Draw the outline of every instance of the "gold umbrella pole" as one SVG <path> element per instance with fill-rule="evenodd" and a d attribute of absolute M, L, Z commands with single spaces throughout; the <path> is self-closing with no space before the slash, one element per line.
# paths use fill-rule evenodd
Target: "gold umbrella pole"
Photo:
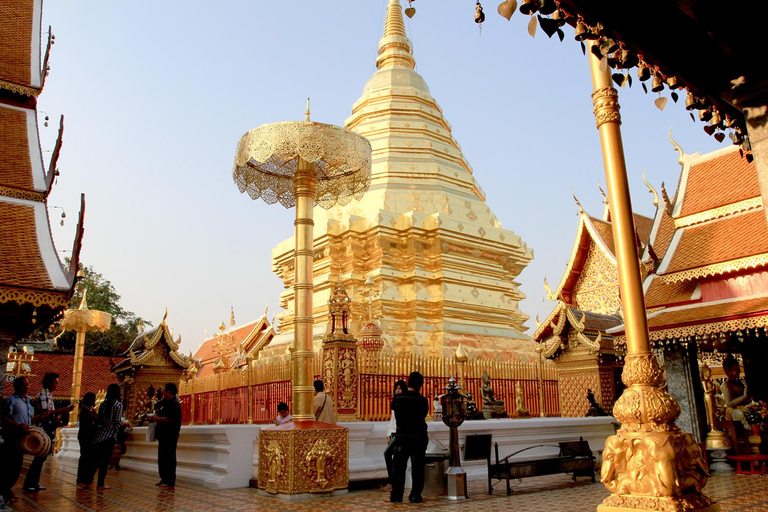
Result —
<path fill-rule="evenodd" d="M 598 511 L 654 510 L 719 511 L 720 507 L 701 493 L 709 476 L 705 461 L 693 436 L 680 430 L 674 422 L 680 413 L 679 403 L 665 390 L 666 376 L 650 347 L 632 210 L 621 136 L 618 93 L 612 84 L 610 69 L 589 51 L 594 42 L 589 41 L 588 55 L 594 89 L 592 96 L 597 127 L 599 131 L 609 197 L 627 343 L 627 353 L 622 378 L 627 387 L 614 406 L 614 416 L 623 424 L 617 434 L 608 438 L 603 452 L 602 481 L 613 494 L 598 507 Z"/>
<path fill-rule="evenodd" d="M 90 310 L 87 305 L 87 291 L 84 289 L 82 301 L 78 309 L 66 310 L 60 326 L 65 330 L 72 330 L 77 332 L 74 358 L 71 397 L 71 401 L 76 404 L 79 402 L 81 394 L 82 372 L 84 356 L 85 334 L 90 331 L 104 331 L 110 328 L 111 322 L 111 314 L 96 310 Z M 77 422 L 80 408 L 76 407 L 70 413 L 68 426 L 73 427 Z"/>
<path fill-rule="evenodd" d="M 295 227 L 295 275 L 294 292 L 295 296 L 294 341 L 295 350 L 293 354 L 294 374 L 293 388 L 294 420 L 314 420 L 313 401 L 314 390 L 312 380 L 313 338 L 313 237 L 313 208 L 316 192 L 316 175 L 312 164 L 299 157 L 295 181 L 296 212 Z"/>

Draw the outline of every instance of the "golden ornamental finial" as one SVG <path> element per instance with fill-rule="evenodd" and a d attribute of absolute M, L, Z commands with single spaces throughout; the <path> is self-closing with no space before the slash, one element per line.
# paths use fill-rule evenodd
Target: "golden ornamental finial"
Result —
<path fill-rule="evenodd" d="M 265 320 L 268 316 L 269 306 L 268 300 L 265 304 L 264 316 Z"/>
<path fill-rule="evenodd" d="M 577 205 L 579 210 L 580 215 L 581 214 L 585 213 L 585 211 L 580 202 L 575 195 L 575 193 L 572 189 L 572 194 L 573 198 Z"/>
<path fill-rule="evenodd" d="M 168 314 L 168 307 L 166 307 L 164 316 L 162 320 L 161 325 L 165 325 L 166 323 L 167 318 Z"/>
<path fill-rule="evenodd" d="M 399 0 L 389 0 L 387 11 L 383 36 L 379 42 L 378 56 L 376 64 L 377 68 L 381 69 L 386 67 L 403 66 L 413 69 L 415 65 L 410 41 L 406 35 L 402 9 Z M 415 13 L 415 9 L 410 6 L 406 12 L 410 17 Z"/>
<path fill-rule="evenodd" d="M 653 196 L 653 203 L 654 207 L 658 207 L 659 203 L 659 199 L 658 194 L 654 188 L 652 186 L 646 179 L 645 172 L 647 171 L 643 170 L 642 179 L 643 183 L 646 185 L 649 190 L 649 191 Z"/>
<path fill-rule="evenodd" d="M 672 216 L 673 210 L 673 205 L 670 199 L 666 190 L 664 182 L 662 182 L 661 187 L 662 196 L 665 203 L 665 208 L 667 212 L 670 216 Z"/>
<path fill-rule="evenodd" d="M 468 355 L 462 344 L 459 344 L 455 353 L 455 357 L 456 361 L 461 362 L 466 362 L 468 358 Z"/>
<path fill-rule="evenodd" d="M 222 321 L 218 327 L 220 331 L 224 332 L 226 330 L 226 326 L 224 322 Z"/>
<path fill-rule="evenodd" d="M 83 287 L 83 294 L 81 302 L 79 308 L 81 310 L 87 310 L 89 309 L 87 305 L 87 288 Z"/>
<path fill-rule="evenodd" d="M 231 307 L 230 316 L 230 326 L 233 327 L 235 326 L 235 319 L 233 306 Z"/>
<path fill-rule="evenodd" d="M 673 139 L 671 133 L 672 129 L 670 127 L 669 132 L 669 139 L 670 141 L 673 145 L 675 149 L 679 154 L 678 162 L 681 166 L 684 165 L 684 160 L 685 154 L 683 150 L 679 144 Z"/>
<path fill-rule="evenodd" d="M 311 122 L 310 115 L 310 99 L 308 96 L 307 102 L 304 121 L 307 122 Z"/>

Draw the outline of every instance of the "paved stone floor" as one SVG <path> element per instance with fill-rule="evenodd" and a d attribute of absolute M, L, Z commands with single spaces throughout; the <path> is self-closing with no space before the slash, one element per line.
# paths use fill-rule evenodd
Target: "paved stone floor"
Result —
<path fill-rule="evenodd" d="M 102 492 L 76 490 L 75 484 L 75 467 L 70 463 L 53 460 L 46 463 L 41 483 L 49 489 L 36 493 L 23 494 L 18 483 L 16 490 L 21 499 L 12 505 L 16 510 L 61 512 L 74 511 L 164 511 L 168 510 L 191 511 L 257 511 L 262 510 L 274 512 L 329 511 L 412 510 L 427 509 L 436 511 L 440 510 L 501 512 L 505 511 L 528 512 L 574 512 L 593 511 L 609 493 L 601 484 L 592 484 L 589 479 L 581 478 L 575 485 L 567 475 L 556 475 L 526 479 L 517 485 L 512 496 L 506 496 L 503 481 L 489 497 L 482 482 L 472 482 L 469 488 L 470 500 L 458 502 L 450 502 L 437 497 L 427 497 L 423 504 L 390 504 L 387 500 L 388 494 L 377 490 L 357 490 L 341 496 L 299 501 L 288 501 L 262 496 L 254 489 L 211 490 L 195 485 L 181 483 L 172 491 L 160 490 L 153 485 L 159 479 L 154 475 L 127 470 L 110 470 L 106 481 L 112 488 Z M 732 476 L 713 476 L 704 492 L 719 501 L 723 512 L 768 510 L 768 478 L 764 476 Z"/>

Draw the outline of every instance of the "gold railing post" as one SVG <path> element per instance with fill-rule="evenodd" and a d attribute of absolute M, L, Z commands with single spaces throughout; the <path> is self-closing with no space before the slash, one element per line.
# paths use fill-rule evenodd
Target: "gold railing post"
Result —
<path fill-rule="evenodd" d="M 221 371 L 218 375 L 217 384 L 217 389 L 216 398 L 217 396 L 216 405 L 217 405 L 216 410 L 216 423 L 217 425 L 221 423 L 221 401 L 222 379 L 222 374 Z"/>
<path fill-rule="evenodd" d="M 630 196 L 621 136 L 618 94 L 613 85 L 609 67 L 591 52 L 594 41 L 589 40 L 587 51 L 594 89 L 592 96 L 596 123 L 600 138 L 607 185 L 627 344 L 627 353 L 622 378 L 627 387 L 614 406 L 614 416 L 623 424 L 617 434 L 607 438 L 603 455 L 602 482 L 613 493 L 598 507 L 598 511 L 655 510 L 719 511 L 720 507 L 700 492 L 707 483 L 708 471 L 699 447 L 691 434 L 681 432 L 674 422 L 680 413 L 680 406 L 665 388 L 665 374 L 656 356 L 651 352 Z"/>
<path fill-rule="evenodd" d="M 253 360 L 252 356 L 247 356 L 246 359 L 247 367 L 246 365 L 247 381 L 248 417 L 247 422 L 249 424 L 253 424 L 253 391 L 252 387 L 253 383 L 252 373 L 253 367 Z"/>
<path fill-rule="evenodd" d="M 195 395 L 194 391 L 190 393 L 190 398 L 191 402 L 190 407 L 190 425 L 194 425 L 195 423 Z M 194 390 L 194 386 L 192 389 Z"/>

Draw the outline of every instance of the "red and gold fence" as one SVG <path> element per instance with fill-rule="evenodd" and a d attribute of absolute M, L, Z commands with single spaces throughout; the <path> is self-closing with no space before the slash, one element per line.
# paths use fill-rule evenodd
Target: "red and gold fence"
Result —
<path fill-rule="evenodd" d="M 515 386 L 520 385 L 526 407 L 532 416 L 539 416 L 541 411 L 539 388 L 539 364 L 532 363 L 471 359 L 461 363 L 453 357 L 425 356 L 410 354 L 359 354 L 359 420 L 364 421 L 385 421 L 390 419 L 390 405 L 394 383 L 399 379 L 406 380 L 411 371 L 420 371 L 426 379 L 421 393 L 429 398 L 431 415 L 434 396 L 442 395 L 450 377 L 455 377 L 464 388 L 464 393 L 470 393 L 480 409 L 482 408 L 481 377 L 486 372 L 490 377 L 495 399 L 504 401 L 508 415 L 515 416 Z M 288 356 L 261 361 L 254 361 L 242 368 L 180 383 L 180 398 L 183 424 L 208 424 L 271 423 L 277 415 L 277 405 L 282 401 L 292 406 L 291 364 Z M 560 416 L 556 369 L 551 362 L 544 362 L 541 377 L 544 393 L 544 410 L 547 416 Z M 313 362 L 313 373 L 317 379 L 321 373 L 322 354 L 318 353 Z"/>

